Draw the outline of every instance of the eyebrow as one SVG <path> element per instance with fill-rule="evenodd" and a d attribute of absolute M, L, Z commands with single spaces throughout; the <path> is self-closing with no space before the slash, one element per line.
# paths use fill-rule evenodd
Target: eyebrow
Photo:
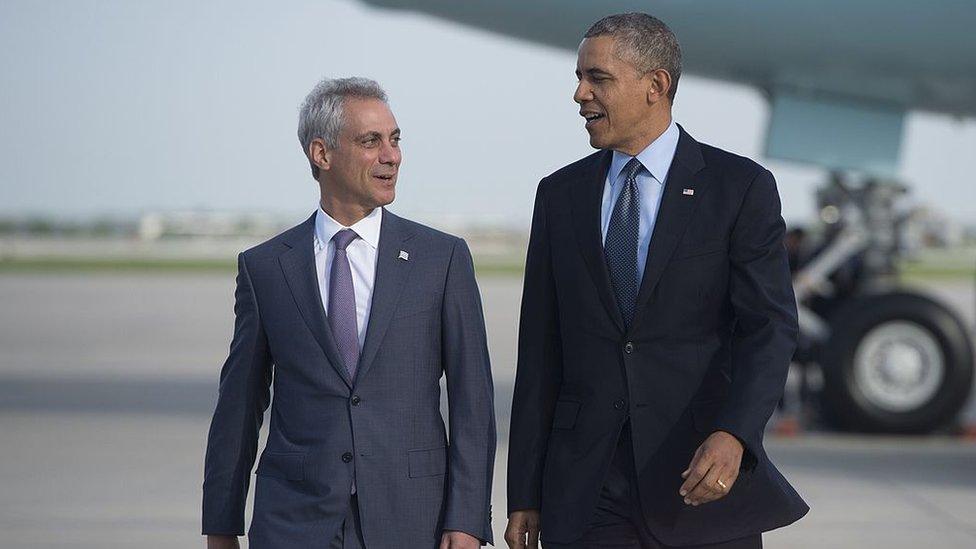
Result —
<path fill-rule="evenodd" d="M 601 76 L 612 77 L 612 74 L 600 68 L 595 67 L 593 68 L 587 68 L 584 72 L 590 76 Z M 575 73 L 577 77 L 581 77 L 581 72 L 577 69 Z"/>
<path fill-rule="evenodd" d="M 381 133 L 377 131 L 370 131 L 365 133 L 361 134 L 356 137 L 356 140 L 360 140 L 380 138 L 383 137 Z M 400 128 L 397 128 L 391 132 L 390 136 L 392 137 L 399 136 L 401 132 Z"/>
<path fill-rule="evenodd" d="M 370 131 L 356 136 L 356 140 L 360 140 L 378 138 L 382 135 L 376 131 Z"/>

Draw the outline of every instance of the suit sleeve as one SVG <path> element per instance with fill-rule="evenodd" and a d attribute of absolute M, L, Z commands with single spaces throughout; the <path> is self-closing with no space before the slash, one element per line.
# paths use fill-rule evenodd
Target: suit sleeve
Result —
<path fill-rule="evenodd" d="M 251 471 L 255 459 L 259 430 L 270 399 L 269 387 L 272 379 L 272 359 L 243 253 L 238 256 L 238 272 L 235 296 L 235 327 L 228 357 L 221 370 L 218 397 L 209 432 L 204 471 L 202 524 L 202 534 L 243 535 L 245 507 Z"/>
<path fill-rule="evenodd" d="M 545 192 L 546 180 L 542 180 L 537 192 L 527 253 L 518 340 L 517 372 L 512 406 L 508 468 L 508 512 L 530 509 L 540 509 L 543 470 L 547 451 L 548 439 L 562 374 L 562 357 L 555 283 L 553 277 Z"/>
<path fill-rule="evenodd" d="M 491 489 L 496 441 L 493 388 L 482 305 L 470 251 L 463 240 L 457 239 L 448 271 L 442 308 L 442 357 L 447 383 L 450 437 L 447 499 L 443 529 L 465 532 L 487 543 L 493 543 L 490 512 Z"/>
<path fill-rule="evenodd" d="M 728 399 L 722 411 L 717 429 L 729 432 L 743 441 L 746 451 L 742 467 L 749 469 L 763 456 L 762 443 L 764 428 L 782 395 L 789 365 L 796 347 L 798 332 L 796 307 L 784 242 L 785 224 L 781 216 L 781 205 L 774 178 L 768 170 L 762 169 L 747 190 L 731 235 L 730 248 L 730 299 L 735 318 L 731 344 L 732 360 L 732 382 Z"/>

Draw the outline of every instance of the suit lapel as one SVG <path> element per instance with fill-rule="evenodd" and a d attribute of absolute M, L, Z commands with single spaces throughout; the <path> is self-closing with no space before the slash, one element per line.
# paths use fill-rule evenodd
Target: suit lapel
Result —
<path fill-rule="evenodd" d="M 704 167 L 700 145 L 679 126 L 680 134 L 675 156 L 670 167 L 662 198 L 649 245 L 645 267 L 638 295 L 635 316 L 631 326 L 632 331 L 640 322 L 644 316 L 647 303 L 655 288 L 700 200 L 703 193 L 704 179 L 695 175 Z M 690 190 L 692 194 L 685 194 L 686 189 Z"/>
<path fill-rule="evenodd" d="M 324 351 L 329 362 L 348 386 L 352 386 L 347 372 L 340 357 L 329 327 L 321 298 L 314 258 L 314 237 L 315 213 L 311 218 L 295 229 L 291 239 L 284 242 L 289 249 L 280 254 L 278 259 L 286 281 L 302 317 L 316 340 Z"/>
<path fill-rule="evenodd" d="M 599 297 L 618 330 L 624 332 L 624 324 L 622 315 L 613 294 L 602 241 L 601 216 L 602 193 L 612 156 L 612 151 L 604 151 L 600 154 L 595 154 L 583 170 L 580 181 L 572 187 L 571 193 L 575 232 L 581 252 L 597 290 Z"/>
<path fill-rule="evenodd" d="M 404 285 L 412 266 L 413 262 L 400 257 L 401 250 L 407 252 L 407 257 L 416 255 L 406 243 L 413 235 L 402 219 L 384 209 L 382 220 L 378 247 L 375 280 L 364 346 L 357 369 L 356 384 L 364 377 L 371 366 L 390 323 Z"/>

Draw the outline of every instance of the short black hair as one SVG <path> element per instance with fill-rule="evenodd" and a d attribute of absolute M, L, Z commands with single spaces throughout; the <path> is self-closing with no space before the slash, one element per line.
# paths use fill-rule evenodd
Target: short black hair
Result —
<path fill-rule="evenodd" d="M 584 38 L 600 36 L 611 36 L 616 39 L 619 56 L 633 64 L 642 75 L 657 69 L 664 69 L 670 74 L 672 82 L 667 97 L 673 103 L 681 71 L 681 53 L 680 46 L 673 32 L 664 22 L 657 18 L 645 13 L 634 12 L 607 16 L 594 23 L 585 33 Z"/>

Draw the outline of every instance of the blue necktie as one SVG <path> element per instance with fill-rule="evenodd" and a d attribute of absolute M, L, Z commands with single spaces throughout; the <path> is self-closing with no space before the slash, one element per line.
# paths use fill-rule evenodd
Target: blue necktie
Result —
<path fill-rule="evenodd" d="M 624 168 L 625 182 L 611 213 L 604 249 L 609 269 L 612 287 L 626 326 L 629 328 L 634 316 L 639 287 L 638 264 L 639 223 L 640 219 L 640 194 L 636 178 L 643 166 L 637 158 L 632 158 Z"/>

